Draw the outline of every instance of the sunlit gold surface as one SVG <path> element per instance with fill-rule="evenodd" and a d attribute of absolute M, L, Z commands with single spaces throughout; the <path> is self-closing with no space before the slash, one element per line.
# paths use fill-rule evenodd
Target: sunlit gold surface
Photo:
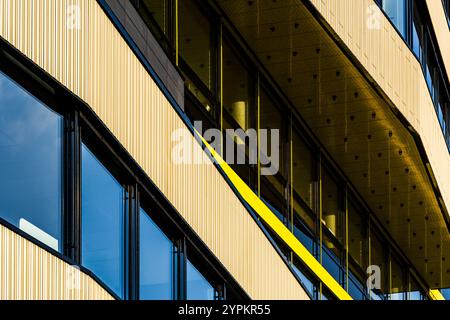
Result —
<path fill-rule="evenodd" d="M 15 300 L 112 300 L 113 298 L 109 293 L 90 277 L 76 268 L 58 258 L 0 224 L 0 300 L 10 299 Z"/>

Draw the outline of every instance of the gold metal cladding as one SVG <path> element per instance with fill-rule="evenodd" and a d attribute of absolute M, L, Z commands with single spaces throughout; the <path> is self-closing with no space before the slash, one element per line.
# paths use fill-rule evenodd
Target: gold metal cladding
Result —
<path fill-rule="evenodd" d="M 316 17 L 301 1 L 295 0 L 259 2 L 253 6 L 239 0 L 217 0 L 220 5 L 245 41 L 249 44 L 269 73 L 279 85 L 343 171 L 399 246 L 403 250 L 430 287 L 450 287 L 450 235 L 444 220 L 444 216 L 439 203 L 448 208 L 450 203 L 450 158 L 420 65 L 394 28 L 372 0 L 325 1 L 311 0 L 312 5 L 323 17 Z M 363 67 L 357 68 L 319 22 L 321 18 L 343 45 Z M 430 164 L 424 164 L 411 132 L 418 132 Z M 378 16 L 377 24 L 368 26 L 368 20 L 375 11 Z M 433 188 L 435 183 L 442 195 L 442 199 L 437 198 Z M 411 126 L 407 127 L 399 120 L 403 116 Z M 367 79 L 373 79 L 373 86 Z"/>
<path fill-rule="evenodd" d="M 309 299 L 304 290 L 250 215 L 215 167 L 209 164 L 173 164 L 171 152 L 176 143 L 172 139 L 172 134 L 178 129 L 185 129 L 185 125 L 95 0 L 86 0 L 0 0 L 0 35 L 8 41 L 87 103 L 140 165 L 246 292 L 254 299 Z M 204 158 L 204 152 L 191 135 L 193 155 L 198 159 Z M 74 24 L 67 11 L 71 5 L 79 9 L 79 22 Z"/>
<path fill-rule="evenodd" d="M 113 297 L 93 279 L 79 270 L 5 227 L 0 224 L 0 300 L 109 300 L 113 300 Z"/>

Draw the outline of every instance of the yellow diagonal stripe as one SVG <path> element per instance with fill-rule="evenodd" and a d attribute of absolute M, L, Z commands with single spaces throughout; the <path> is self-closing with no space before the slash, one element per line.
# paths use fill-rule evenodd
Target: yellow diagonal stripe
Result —
<path fill-rule="evenodd" d="M 352 300 L 352 298 L 314 257 L 289 230 L 263 202 L 259 198 L 250 188 L 234 171 L 195 129 L 195 134 L 199 137 L 236 189 L 243 198 L 265 223 L 270 227 L 316 276 L 339 300 Z"/>
<path fill-rule="evenodd" d="M 431 300 L 446 300 L 443 296 L 440 291 L 436 289 L 431 289 L 433 290 L 429 290 L 428 295 Z"/>

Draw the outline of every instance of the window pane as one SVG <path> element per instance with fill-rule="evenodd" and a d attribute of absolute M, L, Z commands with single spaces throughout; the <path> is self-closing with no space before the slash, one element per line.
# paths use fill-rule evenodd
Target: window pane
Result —
<path fill-rule="evenodd" d="M 204 277 L 193 265 L 188 259 L 187 264 L 187 268 L 186 272 L 187 280 L 187 300 L 214 300 L 214 288 Z"/>
<path fill-rule="evenodd" d="M 408 300 L 424 300 L 425 296 L 422 291 L 422 289 L 415 279 L 411 276 L 410 287 L 410 291 L 408 296 Z"/>
<path fill-rule="evenodd" d="M 224 146 L 224 153 L 226 160 L 231 166 L 248 185 L 253 187 L 253 181 L 256 174 L 251 167 L 255 168 L 257 164 L 257 133 L 255 127 L 256 118 L 254 110 L 254 105 L 251 99 L 253 85 L 251 84 L 249 73 L 227 42 L 224 42 L 223 49 L 223 101 L 224 105 L 223 120 L 223 126 L 225 130 L 229 129 L 233 129 L 232 134 L 225 132 L 228 134 L 226 142 Z M 240 134 L 235 130 L 241 130 Z M 246 130 L 252 129 L 251 133 Z M 247 137 L 243 135 L 250 133 Z"/>
<path fill-rule="evenodd" d="M 343 272 L 341 258 L 342 260 L 342 252 L 341 250 L 328 235 L 327 236 L 324 231 L 323 237 L 322 256 L 322 264 L 327 271 L 336 279 L 340 284 L 342 279 L 341 276 Z"/>
<path fill-rule="evenodd" d="M 353 274 L 349 270 L 348 287 L 348 292 L 353 299 L 358 300 L 364 300 L 366 299 L 364 286 L 363 285 L 359 280 L 355 278 Z"/>
<path fill-rule="evenodd" d="M 251 91 L 249 74 L 247 70 L 226 42 L 224 42 L 223 49 L 223 90 L 224 108 L 228 116 L 224 120 L 224 126 L 227 128 L 238 129 L 240 128 L 246 130 L 252 127 L 254 124 L 250 116 L 255 113 L 250 114 L 250 97 Z"/>
<path fill-rule="evenodd" d="M 365 238 L 366 231 L 365 233 L 366 225 L 364 219 L 354 206 L 350 202 L 348 209 L 348 249 L 350 255 L 359 266 L 364 270 L 367 268 L 367 259 L 365 247 L 366 237 Z"/>
<path fill-rule="evenodd" d="M 292 264 L 292 266 L 294 271 L 300 279 L 306 289 L 313 298 L 314 300 L 315 298 L 315 296 L 316 286 L 309 276 L 308 276 L 302 271 L 300 270 L 304 268 L 301 268 L 297 267 L 298 262 L 296 260 L 295 264 Z"/>
<path fill-rule="evenodd" d="M 140 300 L 169 300 L 173 299 L 172 274 L 173 276 L 173 244 L 159 228 L 155 224 L 147 214 L 146 212 L 141 209 L 140 214 L 140 239 L 139 250 L 140 274 L 139 278 L 140 284 Z"/>
<path fill-rule="evenodd" d="M 180 55 L 189 67 L 199 79 L 204 87 L 211 92 L 215 92 L 215 84 L 214 80 L 215 74 L 215 55 L 212 49 L 212 28 L 211 23 L 197 5 L 196 0 L 184 0 L 179 2 L 179 45 Z M 200 85 L 196 83 L 188 73 L 186 76 L 186 84 L 190 92 L 194 94 L 205 107 L 208 112 L 212 111 L 212 106 L 206 95 L 207 93 L 203 91 Z"/>
<path fill-rule="evenodd" d="M 395 259 L 391 259 L 391 280 L 390 299 L 393 300 L 404 300 L 406 297 L 405 292 L 407 291 L 406 288 L 405 274 L 403 269 L 401 265 Z"/>
<path fill-rule="evenodd" d="M 61 234 L 62 224 L 62 172 L 61 168 L 62 158 L 62 117 L 49 109 L 7 77 L 0 72 L 0 193 L 2 197 L 0 204 L 0 217 L 54 249 L 58 251 L 62 251 L 62 238 Z"/>
<path fill-rule="evenodd" d="M 422 38 L 422 22 L 421 22 L 419 13 L 415 3 L 414 4 L 414 10 L 412 28 L 412 44 L 413 50 L 415 54 L 419 59 L 420 63 L 422 63 L 423 48 L 424 46 Z"/>
<path fill-rule="evenodd" d="M 296 237 L 305 247 L 310 253 L 314 255 L 314 251 L 315 239 L 311 232 L 305 228 L 299 220 L 295 218 L 294 219 L 293 233 Z"/>
<path fill-rule="evenodd" d="M 293 184 L 294 192 L 299 195 L 306 204 L 312 209 L 313 209 L 314 171 L 314 157 L 311 151 L 304 143 L 300 136 L 295 132 L 294 132 L 292 137 L 293 151 L 292 157 L 293 159 L 292 167 L 293 165 Z"/>
<path fill-rule="evenodd" d="M 119 296 L 123 298 L 124 270 L 124 189 L 95 157 L 84 144 L 82 147 L 82 265 L 89 269 L 96 275 L 111 289 Z"/>
<path fill-rule="evenodd" d="M 406 11 L 406 7 L 405 0 L 383 0 L 383 9 L 389 18 L 405 38 L 406 32 L 406 26 L 405 21 Z"/>
<path fill-rule="evenodd" d="M 144 8 L 146 12 L 158 26 L 163 33 L 167 36 L 169 32 L 169 18 L 170 14 L 169 9 L 169 0 L 142 0 L 141 3 Z"/>
<path fill-rule="evenodd" d="M 426 82 L 428 87 L 430 91 L 431 97 L 434 103 L 434 86 L 432 74 L 432 70 L 428 62 L 425 67 L 425 72 Z"/>
<path fill-rule="evenodd" d="M 380 267 L 380 278 L 381 276 L 380 285 L 380 289 L 375 289 L 371 297 L 378 299 L 377 295 L 382 296 L 380 295 L 386 294 L 389 286 L 388 282 L 389 276 L 389 267 L 387 261 L 387 256 L 386 247 L 378 238 L 378 237 L 371 233 L 370 240 L 371 252 L 371 259 L 370 264 Z"/>
<path fill-rule="evenodd" d="M 135 0 L 131 1 L 135 6 L 139 14 L 150 30 L 152 34 L 165 51 L 169 57 L 172 57 L 173 52 L 172 33 L 171 8 L 170 4 L 173 0 Z"/>
<path fill-rule="evenodd" d="M 265 131 L 260 131 L 260 140 L 261 182 L 261 194 L 267 200 L 279 211 L 284 214 L 286 207 L 285 191 L 287 186 L 287 178 L 285 177 L 284 156 L 283 118 L 281 113 L 272 100 L 264 90 L 261 90 L 260 99 L 260 129 Z"/>
<path fill-rule="evenodd" d="M 323 169 L 322 180 L 322 216 L 323 222 L 328 229 L 337 239 L 342 240 L 343 231 L 342 228 L 342 213 L 341 206 L 342 202 L 340 197 L 341 195 L 337 184 L 327 171 Z"/>
<path fill-rule="evenodd" d="M 284 162 L 285 156 L 283 151 L 286 123 L 280 110 L 274 102 L 264 90 L 261 90 L 260 99 L 260 130 L 267 130 L 260 133 L 261 139 L 260 148 L 261 146 L 261 166 L 267 168 L 271 166 L 275 169 L 276 175 L 266 175 L 271 181 L 274 186 L 279 190 L 284 190 L 286 180 Z M 278 131 L 279 134 L 270 134 Z M 266 138 L 264 142 L 264 137 Z"/>
<path fill-rule="evenodd" d="M 450 300 L 450 288 L 444 288 L 440 290 L 441 294 L 443 295 L 446 300 Z"/>

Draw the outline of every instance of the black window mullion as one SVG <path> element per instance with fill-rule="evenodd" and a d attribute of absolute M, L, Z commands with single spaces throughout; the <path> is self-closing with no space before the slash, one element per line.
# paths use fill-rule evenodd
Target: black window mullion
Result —
<path fill-rule="evenodd" d="M 137 230 L 139 211 L 137 188 L 135 185 L 130 185 L 126 187 L 126 195 L 125 202 L 126 200 L 125 211 L 125 247 L 125 285 L 126 291 L 125 296 L 127 300 L 138 300 L 138 274 L 139 270 L 138 257 L 138 228 Z"/>
<path fill-rule="evenodd" d="M 65 256 L 72 260 L 77 264 L 81 264 L 81 173 L 81 145 L 79 119 L 79 115 L 77 111 L 73 111 L 66 115 L 64 121 L 64 154 L 63 158 L 64 182 L 64 216 L 63 220 L 64 240 L 64 247 L 63 251 Z"/>
<path fill-rule="evenodd" d="M 174 290 L 174 300 L 186 300 L 187 298 L 186 277 L 187 279 L 186 272 L 187 259 L 186 254 L 186 240 L 183 236 L 183 238 L 176 241 L 175 249 L 173 258 L 174 258 L 173 278 Z"/>

